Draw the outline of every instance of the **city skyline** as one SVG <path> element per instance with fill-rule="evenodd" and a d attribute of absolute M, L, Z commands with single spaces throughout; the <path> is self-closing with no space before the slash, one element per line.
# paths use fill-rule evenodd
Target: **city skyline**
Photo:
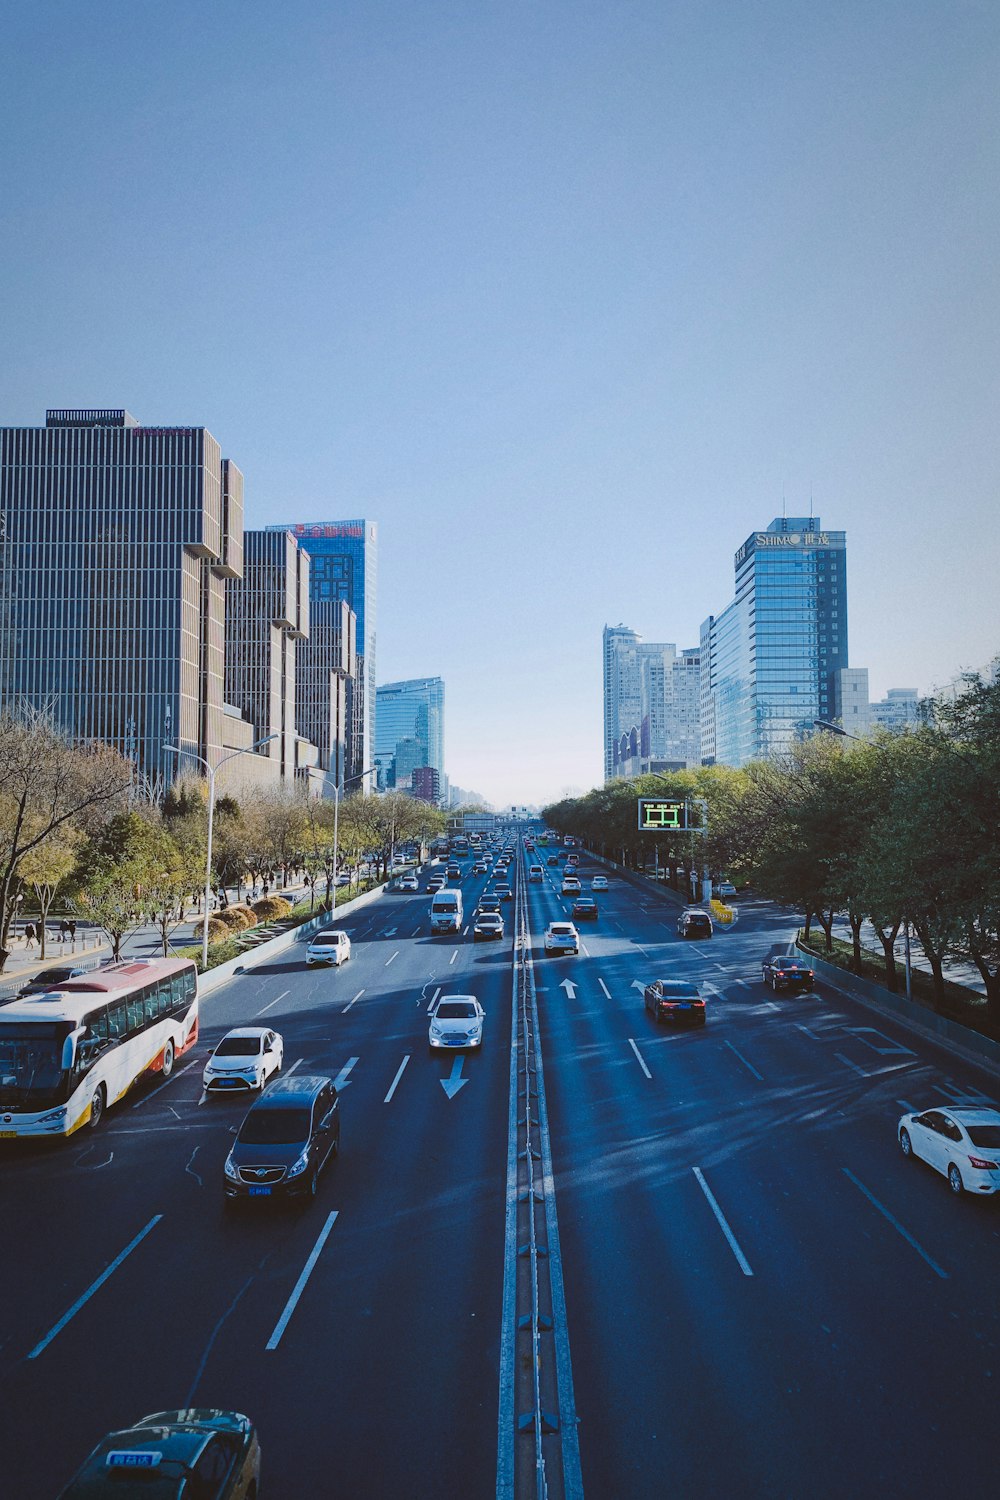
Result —
<path fill-rule="evenodd" d="M 694 643 L 700 622 L 730 596 L 732 551 L 763 516 L 829 514 L 851 537 L 851 659 L 868 667 L 873 702 L 899 683 L 925 692 L 994 657 L 1000 635 L 996 350 L 1000 343 L 997 240 L 999 11 L 969 1 L 804 8 L 783 0 L 708 9 L 643 0 L 630 7 L 475 8 L 459 21 L 441 7 L 294 4 L 280 14 L 231 5 L 120 12 L 96 33 L 87 12 L 62 11 L 54 49 L 47 10 L 14 0 L 0 76 L 8 194 L 19 228 L 0 243 L 5 332 L 0 408 L 5 425 L 31 425 L 48 405 L 106 402 L 209 426 L 246 475 L 246 525 L 254 530 L 312 517 L 372 516 L 382 529 L 376 682 L 439 672 L 449 685 L 449 773 L 504 806 L 601 783 L 601 675 L 593 645 L 607 620 L 626 620 L 646 640 Z M 191 204 L 198 195 L 224 205 L 216 227 L 191 235 Z"/>

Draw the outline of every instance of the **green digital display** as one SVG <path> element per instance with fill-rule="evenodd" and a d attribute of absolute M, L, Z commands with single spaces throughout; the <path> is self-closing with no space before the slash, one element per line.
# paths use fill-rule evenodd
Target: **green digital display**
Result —
<path fill-rule="evenodd" d="M 658 833 L 688 831 L 687 804 L 685 800 L 639 798 L 638 803 L 638 830 Z"/>

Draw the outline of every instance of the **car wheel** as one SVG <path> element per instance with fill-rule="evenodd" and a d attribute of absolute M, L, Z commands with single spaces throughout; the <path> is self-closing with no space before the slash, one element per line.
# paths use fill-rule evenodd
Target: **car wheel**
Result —
<path fill-rule="evenodd" d="M 948 1183 L 954 1195 L 959 1196 L 964 1192 L 964 1184 L 960 1170 L 955 1163 L 951 1163 L 948 1169 Z"/>
<path fill-rule="evenodd" d="M 99 1127 L 103 1117 L 106 1100 L 104 1086 L 100 1084 L 92 1096 L 90 1109 L 89 1128 L 95 1130 Z"/>
<path fill-rule="evenodd" d="M 912 1143 L 909 1133 L 904 1127 L 899 1134 L 899 1144 L 903 1155 L 907 1158 L 911 1158 L 913 1154 Z"/>
<path fill-rule="evenodd" d="M 172 1041 L 168 1041 L 164 1047 L 161 1066 L 161 1072 L 164 1079 L 169 1078 L 173 1072 L 174 1062 L 174 1047 Z"/>

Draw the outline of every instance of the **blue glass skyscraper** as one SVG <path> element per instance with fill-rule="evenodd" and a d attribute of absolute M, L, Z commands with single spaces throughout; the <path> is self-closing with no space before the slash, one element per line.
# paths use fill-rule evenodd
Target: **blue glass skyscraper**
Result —
<path fill-rule="evenodd" d="M 356 614 L 356 678 L 347 682 L 348 748 L 345 783 L 374 766 L 375 724 L 377 559 L 378 523 L 357 519 L 344 521 L 297 524 L 276 529 L 290 530 L 310 558 L 310 604 L 344 600 Z M 374 782 L 366 779 L 362 785 L 369 790 Z"/>
<path fill-rule="evenodd" d="M 377 689 L 377 733 L 375 741 L 375 759 L 380 771 L 380 785 L 409 788 L 413 771 L 421 767 L 429 767 L 444 775 L 443 743 L 444 731 L 444 681 L 439 677 L 389 683 Z"/>
<path fill-rule="evenodd" d="M 738 767 L 785 753 L 794 741 L 812 733 L 814 719 L 830 719 L 838 710 L 837 673 L 848 665 L 846 533 L 823 531 L 819 517 L 775 519 L 765 531 L 753 533 L 735 555 L 735 597 L 721 615 L 708 617 L 701 629 L 702 761 Z"/>

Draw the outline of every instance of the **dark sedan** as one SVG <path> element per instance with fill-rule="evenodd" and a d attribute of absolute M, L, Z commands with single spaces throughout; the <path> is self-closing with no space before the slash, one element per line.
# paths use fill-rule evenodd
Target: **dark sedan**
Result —
<path fill-rule="evenodd" d="M 814 970 L 807 960 L 797 953 L 783 949 L 770 952 L 762 964 L 762 976 L 763 982 L 770 985 L 774 993 L 785 992 L 807 993 L 812 991 L 815 977 Z"/>
<path fill-rule="evenodd" d="M 579 897 L 574 900 L 572 911 L 573 919 L 590 920 L 598 920 L 598 909 L 596 901 L 589 897 Z"/>
<path fill-rule="evenodd" d="M 657 1022 L 670 1022 L 674 1024 L 704 1025 L 706 1020 L 705 1002 L 697 985 L 686 981 L 668 980 L 655 980 L 644 988 L 644 1002 L 646 1010 L 651 1012 Z"/>

